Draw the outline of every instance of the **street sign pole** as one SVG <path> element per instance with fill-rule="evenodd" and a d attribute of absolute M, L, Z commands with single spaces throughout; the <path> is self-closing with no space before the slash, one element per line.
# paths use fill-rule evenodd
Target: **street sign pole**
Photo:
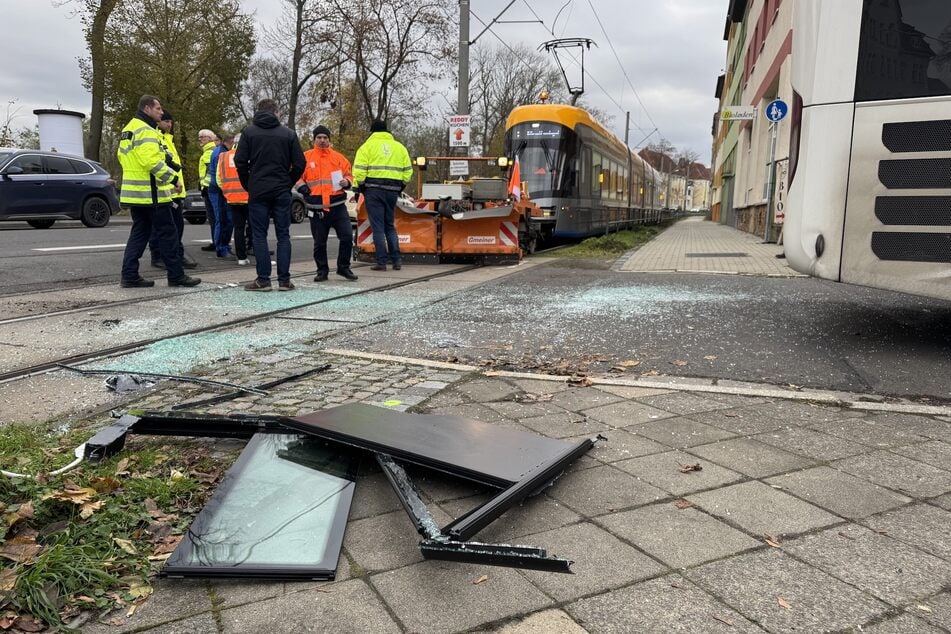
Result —
<path fill-rule="evenodd" d="M 764 242 L 769 242 L 769 237 L 772 224 L 772 209 L 774 198 L 774 185 L 775 163 L 778 121 L 774 121 L 770 123 L 771 139 L 770 161 L 769 164 L 767 187 L 767 203 L 766 207 L 765 220 Z"/>
<path fill-rule="evenodd" d="M 769 242 L 770 231 L 772 226 L 772 207 L 775 196 L 774 190 L 777 136 L 779 123 L 787 114 L 789 109 L 787 104 L 782 100 L 776 99 L 767 106 L 764 113 L 766 117 L 770 122 L 771 143 L 770 158 L 767 179 L 767 201 L 765 217 L 764 242 Z"/>

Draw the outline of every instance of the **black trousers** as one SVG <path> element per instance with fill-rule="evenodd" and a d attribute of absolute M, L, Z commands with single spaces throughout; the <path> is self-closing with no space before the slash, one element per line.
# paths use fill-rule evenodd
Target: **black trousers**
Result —
<path fill-rule="evenodd" d="M 353 236 L 352 227 L 345 203 L 331 207 L 329 212 L 320 217 L 317 213 L 310 219 L 311 231 L 314 241 L 314 259 L 317 266 L 317 271 L 321 273 L 329 273 L 329 267 L 327 251 L 327 243 L 330 230 L 334 230 L 339 242 L 337 258 L 337 272 L 349 269 L 353 246 Z"/>
<path fill-rule="evenodd" d="M 176 227 L 178 239 L 178 247 L 177 251 L 178 257 L 184 261 L 184 249 L 182 241 L 184 230 L 184 219 L 183 217 L 184 199 L 174 199 L 171 204 L 173 219 Z M 156 229 L 153 222 L 152 232 L 148 244 L 152 262 L 162 262 L 163 258 Z"/>
<path fill-rule="evenodd" d="M 165 264 L 168 280 L 175 281 L 185 277 L 182 261 L 177 252 L 176 243 L 181 244 L 177 237 L 176 226 L 173 218 L 174 214 L 169 203 L 154 205 L 129 205 L 133 223 L 123 257 L 121 280 L 131 282 L 140 279 L 139 268 L 139 261 L 145 250 L 154 229 L 156 233 L 163 260 Z"/>
<path fill-rule="evenodd" d="M 249 252 L 253 252 L 253 240 L 251 226 L 249 222 L 248 207 L 246 204 L 230 204 L 233 219 L 235 255 L 240 260 L 247 259 Z"/>

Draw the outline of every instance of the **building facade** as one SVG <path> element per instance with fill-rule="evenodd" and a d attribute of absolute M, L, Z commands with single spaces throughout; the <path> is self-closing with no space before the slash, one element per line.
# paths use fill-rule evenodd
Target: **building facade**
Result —
<path fill-rule="evenodd" d="M 720 102 L 719 112 L 714 118 L 713 167 L 711 216 L 713 220 L 776 241 L 783 221 L 782 202 L 787 187 L 790 117 L 773 124 L 765 117 L 766 107 L 777 98 L 791 105 L 793 94 L 790 78 L 792 39 L 792 14 L 796 0 L 730 0 L 724 33 L 728 45 L 725 72 L 717 80 L 716 96 Z M 756 108 L 754 118 L 746 120 L 721 120 L 720 112 L 744 106 Z"/>

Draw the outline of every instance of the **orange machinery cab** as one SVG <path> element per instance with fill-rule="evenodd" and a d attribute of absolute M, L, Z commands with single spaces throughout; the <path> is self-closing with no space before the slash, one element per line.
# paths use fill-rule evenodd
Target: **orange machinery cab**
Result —
<path fill-rule="evenodd" d="M 395 226 L 399 239 L 399 247 L 401 254 L 416 256 L 432 256 L 437 259 L 439 253 L 437 240 L 438 228 L 436 213 L 431 202 L 412 199 L 400 196 L 395 211 Z M 357 256 L 369 260 L 375 258 L 375 249 L 373 241 L 372 230 L 363 198 L 361 195 L 357 208 L 357 231 L 355 237 Z"/>

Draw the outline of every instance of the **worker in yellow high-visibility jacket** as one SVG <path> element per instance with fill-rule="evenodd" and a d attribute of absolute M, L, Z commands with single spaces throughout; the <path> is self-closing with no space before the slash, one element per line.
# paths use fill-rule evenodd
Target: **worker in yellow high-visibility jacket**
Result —
<path fill-rule="evenodd" d="M 412 165 L 406 148 L 389 133 L 385 121 L 377 119 L 372 122 L 369 137 L 358 150 L 353 163 L 354 184 L 363 195 L 373 235 L 376 263 L 370 270 L 385 271 L 388 256 L 395 270 L 401 269 L 401 256 L 399 248 L 399 238 L 395 228 L 395 209 L 398 196 L 412 177 Z"/>
<path fill-rule="evenodd" d="M 201 251 L 216 251 L 215 237 L 216 227 L 216 218 L 214 207 L 211 202 L 209 188 L 211 181 L 210 165 L 213 152 L 218 143 L 217 135 L 209 129 L 201 129 L 198 134 L 199 143 L 202 151 L 198 163 L 198 172 L 200 192 L 205 205 L 206 215 L 211 234 L 211 244 L 201 247 Z"/>
<path fill-rule="evenodd" d="M 165 153 L 160 130 L 156 127 L 164 111 L 157 97 L 146 94 L 139 99 L 138 111 L 121 132 L 117 155 L 123 174 L 119 201 L 130 210 L 133 221 L 123 259 L 120 286 L 127 288 L 155 286 L 153 281 L 142 278 L 139 272 L 139 261 L 148 243 L 154 224 L 167 274 L 168 286 L 196 286 L 201 280 L 185 275 L 177 248 L 178 238 L 171 205 L 174 195 L 181 192 L 183 186 L 176 172 L 180 167 Z"/>

